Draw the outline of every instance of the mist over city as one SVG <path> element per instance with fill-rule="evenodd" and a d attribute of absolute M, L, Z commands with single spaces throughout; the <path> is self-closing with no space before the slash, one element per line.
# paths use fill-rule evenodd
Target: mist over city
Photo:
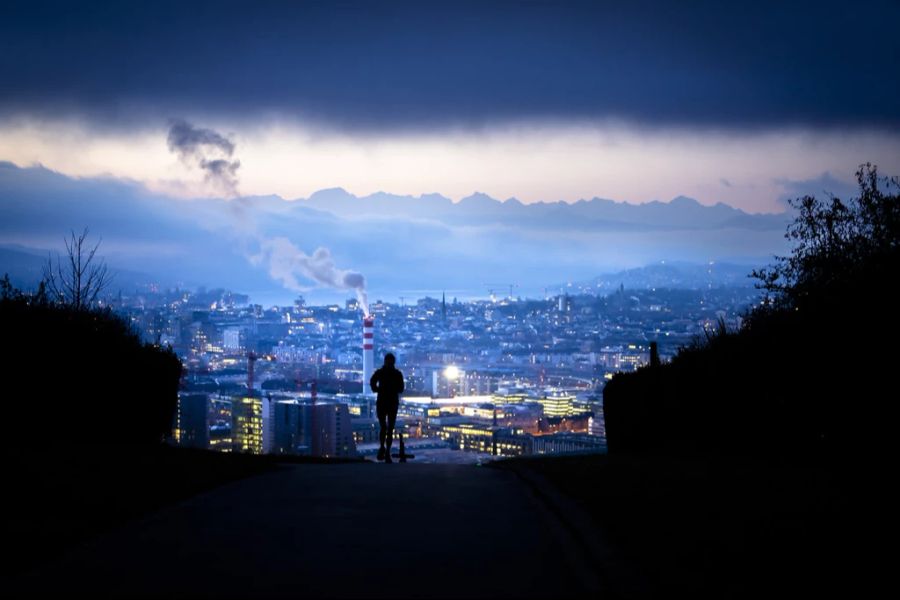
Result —
<path fill-rule="evenodd" d="M 0 12 L 0 325 L 4 334 L 8 436 L 4 444 L 15 508 L 3 522 L 15 554 L 1 575 L 15 598 L 77 591 L 105 597 L 568 597 L 743 597 L 763 594 L 863 593 L 884 573 L 852 520 L 868 469 L 878 472 L 891 440 L 883 401 L 894 357 L 900 144 L 898 7 L 894 2 L 700 3 L 309 1 L 116 3 L 12 0 Z"/>

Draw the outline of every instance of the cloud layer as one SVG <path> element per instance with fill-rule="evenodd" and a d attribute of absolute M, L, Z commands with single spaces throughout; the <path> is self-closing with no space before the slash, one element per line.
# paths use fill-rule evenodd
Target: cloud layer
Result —
<path fill-rule="evenodd" d="M 360 136 L 318 133 L 291 123 L 273 122 L 235 127 L 211 121 L 195 121 L 192 127 L 229 133 L 226 139 L 240 148 L 228 159 L 232 164 L 239 153 L 241 195 L 277 194 L 287 198 L 306 197 L 322 188 L 342 187 L 362 196 L 382 191 L 416 196 L 437 191 L 456 200 L 478 191 L 503 199 L 513 197 L 525 202 L 588 199 L 597 196 L 633 202 L 664 201 L 683 194 L 709 205 L 721 202 L 752 212 L 782 211 L 779 198 L 790 191 L 785 182 L 816 179 L 824 172 L 852 184 L 854 170 L 861 162 L 876 162 L 885 172 L 900 173 L 900 135 L 869 131 L 856 132 L 793 130 L 778 132 L 698 132 L 682 130 L 649 131 L 619 126 L 574 126 L 502 128 L 452 134 Z M 41 164 L 59 172 L 78 177 L 108 175 L 140 181 L 155 190 L 184 197 L 223 195 L 223 189 L 209 180 L 195 162 L 179 160 L 166 144 L 170 128 L 166 120 L 137 131 L 112 131 L 68 121 L 0 122 L 0 160 L 9 160 L 21 166 Z"/>
<path fill-rule="evenodd" d="M 197 1 L 59 3 L 42 0 L 16 0 L 5 3 L 0 26 L 0 113 L 51 116 L 72 112 L 108 125 L 177 115 L 242 117 L 276 112 L 330 127 L 366 130 L 478 127 L 503 121 L 622 119 L 644 125 L 771 128 L 787 125 L 900 127 L 899 80 L 894 75 L 900 56 L 900 39 L 888 25 L 900 21 L 900 4 L 891 0 L 851 2 L 664 2 L 389 2 L 260 2 Z"/>

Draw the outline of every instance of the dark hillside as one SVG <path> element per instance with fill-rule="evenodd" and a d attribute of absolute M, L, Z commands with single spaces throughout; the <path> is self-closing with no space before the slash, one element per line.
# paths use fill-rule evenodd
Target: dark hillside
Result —
<path fill-rule="evenodd" d="M 173 352 L 143 343 L 129 323 L 107 309 L 78 309 L 22 294 L 6 283 L 0 302 L 0 329 L 3 333 L 4 413 L 8 423 L 12 424 L 2 443 L 20 448 L 39 446 L 100 445 L 156 445 L 172 431 L 182 364 Z"/>

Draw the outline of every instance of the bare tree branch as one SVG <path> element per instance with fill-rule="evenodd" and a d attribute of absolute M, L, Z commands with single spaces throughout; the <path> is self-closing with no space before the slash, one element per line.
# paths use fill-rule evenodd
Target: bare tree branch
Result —
<path fill-rule="evenodd" d="M 68 305 L 77 310 L 88 309 L 97 301 L 101 293 L 108 288 L 113 279 L 106 264 L 96 254 L 102 239 L 89 249 L 86 245 L 89 230 L 85 228 L 81 234 L 77 235 L 72 230 L 70 238 L 64 240 L 68 259 L 65 265 L 57 254 L 55 263 L 51 254 L 43 270 L 47 289 L 56 302 Z"/>

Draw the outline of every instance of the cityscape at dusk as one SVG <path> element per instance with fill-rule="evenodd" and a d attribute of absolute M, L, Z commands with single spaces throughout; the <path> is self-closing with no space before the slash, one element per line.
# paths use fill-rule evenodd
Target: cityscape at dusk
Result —
<path fill-rule="evenodd" d="M 13 553 L 0 572 L 9 597 L 400 598 L 743 598 L 775 595 L 868 597 L 888 571 L 861 532 L 883 529 L 881 512 L 857 509 L 894 442 L 885 401 L 896 359 L 895 279 L 900 235 L 899 5 L 896 1 L 762 3 L 574 0 L 159 0 L 155 2 L 0 0 L 0 309 L 8 432 L 2 444 L 12 493 L 2 529 Z"/>
<path fill-rule="evenodd" d="M 602 385 L 617 371 L 631 371 L 649 362 L 650 342 L 658 343 L 660 355 L 669 359 L 679 347 L 720 327 L 735 329 L 760 294 L 752 286 L 693 289 L 646 288 L 626 292 L 623 286 L 607 295 L 559 293 L 550 298 L 529 300 L 497 293 L 493 299 L 465 302 L 445 298 L 424 298 L 405 304 L 372 301 L 373 354 L 395 353 L 405 374 L 407 387 L 398 423 L 409 447 L 428 448 L 429 461 L 484 460 L 488 457 L 605 450 L 601 397 Z M 118 298 L 117 310 L 128 316 L 152 343 L 175 347 L 186 368 L 176 436 L 178 443 L 207 448 L 248 450 L 236 441 L 231 404 L 249 396 L 256 399 L 258 416 L 252 451 L 347 456 L 377 451 L 377 421 L 374 414 L 374 397 L 364 385 L 372 375 L 364 364 L 363 311 L 355 297 L 340 305 L 308 306 L 300 297 L 289 307 L 251 305 L 246 296 L 221 290 L 197 292 L 170 292 Z M 291 421 L 275 416 L 292 404 L 311 409 L 313 394 L 317 403 L 334 405 L 336 416 L 321 421 L 318 435 L 329 437 L 328 447 L 312 448 L 309 418 Z M 476 450 L 470 458 L 430 450 Z M 334 439 L 341 418 L 345 439 Z"/>

